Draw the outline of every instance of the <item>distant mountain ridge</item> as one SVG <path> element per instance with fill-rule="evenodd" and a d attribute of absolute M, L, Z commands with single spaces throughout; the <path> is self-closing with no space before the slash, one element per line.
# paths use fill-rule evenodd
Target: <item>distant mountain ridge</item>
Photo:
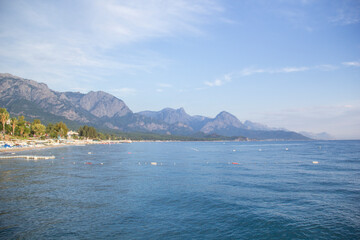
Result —
<path fill-rule="evenodd" d="M 215 118 L 211 118 L 202 116 L 191 116 L 187 114 L 183 108 L 176 109 L 166 108 L 160 111 L 144 111 L 137 113 L 133 113 L 125 103 L 121 100 L 112 95 L 102 91 L 92 91 L 86 94 L 75 92 L 59 92 L 49 89 L 46 84 L 22 78 L 8 74 L 0 74 L 0 107 L 6 107 L 11 114 L 16 115 L 23 115 L 30 119 L 38 118 L 45 122 L 62 120 L 71 124 L 76 125 L 86 124 L 102 128 L 116 129 L 127 132 L 150 132 L 162 134 L 182 135 L 187 136 L 195 135 L 199 133 L 206 134 L 214 134 L 226 136 L 244 136 L 252 139 L 305 140 L 310 139 L 300 134 L 289 131 L 271 129 L 264 125 L 247 121 L 243 123 L 233 115 L 224 111 L 218 114 Z"/>

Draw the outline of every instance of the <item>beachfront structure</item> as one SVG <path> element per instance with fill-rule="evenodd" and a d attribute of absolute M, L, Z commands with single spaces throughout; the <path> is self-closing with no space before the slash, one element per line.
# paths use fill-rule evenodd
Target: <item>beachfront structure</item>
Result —
<path fill-rule="evenodd" d="M 78 136 L 79 134 L 80 133 L 71 130 L 69 132 L 68 130 L 67 136 L 71 138 L 75 136 Z"/>

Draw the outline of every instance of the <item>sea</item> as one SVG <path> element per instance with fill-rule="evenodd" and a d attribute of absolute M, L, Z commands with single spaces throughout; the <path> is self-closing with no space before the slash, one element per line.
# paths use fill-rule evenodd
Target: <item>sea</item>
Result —
<path fill-rule="evenodd" d="M 40 160 L 10 159 L 0 159 L 0 239 L 343 239 L 360 239 L 360 141 L 310 141 L 292 142 L 139 142 L 118 144 L 74 146 L 18 152 L 14 155 L 36 155 L 41 156 L 54 155 L 55 159 Z M 1 153 L 6 156 L 12 153 Z"/>

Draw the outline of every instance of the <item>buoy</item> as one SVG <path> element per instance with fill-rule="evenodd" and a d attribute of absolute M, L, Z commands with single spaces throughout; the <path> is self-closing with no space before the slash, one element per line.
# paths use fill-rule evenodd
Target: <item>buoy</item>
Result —
<path fill-rule="evenodd" d="M 284 149 L 287 151 L 288 151 L 288 148 Z"/>
<path fill-rule="evenodd" d="M 233 148 L 233 152 L 236 152 L 235 148 L 234 150 Z"/>
<path fill-rule="evenodd" d="M 234 162 L 232 162 L 232 164 L 237 165 L 240 163 Z"/>
<path fill-rule="evenodd" d="M 263 151 L 261 150 L 263 149 L 259 149 L 259 152 Z"/>
<path fill-rule="evenodd" d="M 89 162 L 85 162 L 85 164 L 91 165 L 93 163 Z"/>
<path fill-rule="evenodd" d="M 93 154 L 90 152 L 88 152 L 88 154 Z"/>
<path fill-rule="evenodd" d="M 157 163 L 158 162 L 151 162 L 151 165 L 155 165 L 156 167 Z"/>
<path fill-rule="evenodd" d="M 105 163 L 100 163 L 102 165 Z"/>
<path fill-rule="evenodd" d="M 315 164 L 318 164 L 318 161 L 314 161 L 311 163 Z"/>
<path fill-rule="evenodd" d="M 128 154 L 133 154 L 130 152 L 128 152 Z"/>

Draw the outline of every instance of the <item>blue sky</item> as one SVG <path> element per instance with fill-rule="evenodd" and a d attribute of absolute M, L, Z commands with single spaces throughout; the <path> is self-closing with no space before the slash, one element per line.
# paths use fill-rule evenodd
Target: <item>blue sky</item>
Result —
<path fill-rule="evenodd" d="M 178 108 L 183 106 L 190 115 L 203 115 L 211 117 L 224 110 L 232 113 L 242 121 L 248 120 L 296 131 L 327 132 L 339 139 L 360 139 L 360 1 L 342 0 L 275 0 L 271 1 L 259 0 L 228 1 L 204 0 L 199 1 L 189 0 L 167 1 L 155 0 L 113 1 L 109 0 L 87 1 L 36 1 L 0 0 L 0 71 L 46 83 L 51 88 L 58 91 L 79 91 L 85 93 L 92 90 L 103 90 L 120 98 L 135 112 L 145 110 L 160 110 L 166 107 Z"/>

